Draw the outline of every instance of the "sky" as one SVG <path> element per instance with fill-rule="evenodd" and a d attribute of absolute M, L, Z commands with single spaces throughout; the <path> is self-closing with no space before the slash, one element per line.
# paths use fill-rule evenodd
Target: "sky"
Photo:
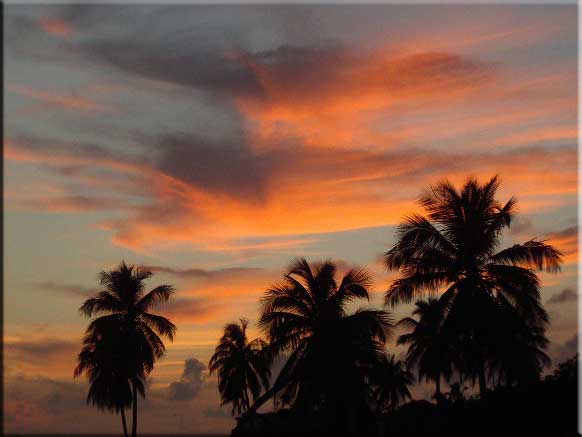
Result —
<path fill-rule="evenodd" d="M 177 336 L 149 378 L 147 399 L 140 404 L 140 428 L 145 432 L 228 432 L 235 424 L 228 407 L 221 408 L 215 377 L 208 375 L 207 364 L 224 325 L 241 317 L 257 321 L 259 298 L 298 255 L 311 261 L 334 259 L 342 272 L 353 266 L 368 267 L 375 280 L 369 304 L 380 307 L 393 274 L 385 271 L 380 257 L 395 243 L 395 227 L 405 215 L 421 211 L 416 201 L 424 189 L 446 177 L 459 186 L 469 175 L 484 181 L 497 174 L 503 181 L 497 197 L 503 202 L 516 194 L 520 213 L 503 240 L 504 246 L 533 238 L 546 239 L 566 254 L 560 274 L 542 274 L 542 300 L 551 317 L 549 352 L 555 363 L 571 356 L 577 348 L 576 209 L 577 10 L 575 6 L 427 6 L 303 6 L 5 5 L 4 272 L 5 432 L 120 432 L 120 419 L 85 405 L 87 382 L 72 376 L 87 320 L 77 312 L 81 303 L 98 289 L 97 273 L 114 268 L 121 261 L 151 267 L 155 274 L 146 285 L 173 284 L 177 290 L 172 300 L 156 310 L 177 323 Z M 415 398 L 430 398 L 432 387 L 420 385 L 413 391 Z M 392 309 L 395 320 L 408 315 L 410 304 Z M 403 355 L 391 341 L 389 352 Z M 254 326 L 249 336 L 261 335 Z"/>

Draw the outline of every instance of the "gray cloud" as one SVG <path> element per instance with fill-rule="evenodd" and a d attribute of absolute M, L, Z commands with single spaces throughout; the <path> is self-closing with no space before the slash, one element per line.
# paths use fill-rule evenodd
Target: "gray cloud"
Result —
<path fill-rule="evenodd" d="M 80 195 L 69 195 L 71 196 L 50 197 L 41 199 L 29 200 L 20 200 L 15 202 L 18 207 L 30 210 L 37 210 L 44 211 L 44 210 L 68 212 L 82 212 L 101 211 L 122 210 L 128 208 L 128 202 L 121 199 L 102 197 L 96 197 Z"/>
<path fill-rule="evenodd" d="M 88 53 L 99 59 L 128 73 L 150 79 L 158 80 L 184 86 L 208 91 L 214 95 L 226 97 L 232 95 L 259 95 L 263 92 L 260 83 L 251 69 L 234 61 L 227 53 L 220 53 L 215 51 L 200 49 L 187 45 L 171 44 L 171 51 L 167 40 L 162 43 L 154 41 L 146 42 L 135 40 L 133 42 L 123 41 L 106 41 L 86 43 L 82 48 Z"/>
<path fill-rule="evenodd" d="M 194 358 L 185 360 L 183 373 L 179 381 L 171 383 L 168 389 L 168 399 L 175 401 L 187 401 L 196 397 L 200 392 L 204 384 L 204 371 L 206 367 L 202 362 Z"/>
<path fill-rule="evenodd" d="M 560 292 L 553 295 L 548 299 L 547 304 L 558 304 L 568 302 L 573 302 L 577 301 L 577 293 L 571 288 L 565 288 Z"/>
<path fill-rule="evenodd" d="M 260 268 L 237 267 L 220 269 L 213 270 L 197 268 L 179 269 L 163 266 L 145 266 L 154 272 L 159 273 L 167 273 L 178 277 L 198 279 L 211 279 L 209 280 L 220 279 L 226 277 L 241 276 L 245 276 L 249 274 L 253 274 L 264 271 L 264 269 Z"/>
<path fill-rule="evenodd" d="M 559 231 L 548 234 L 546 238 L 550 239 L 567 238 L 577 238 L 578 233 L 578 229 L 577 226 L 572 226 Z"/>
<path fill-rule="evenodd" d="M 216 301 L 208 298 L 195 297 L 193 298 L 172 298 L 161 307 L 160 313 L 174 320 L 179 319 L 192 323 L 200 322 L 202 320 L 207 320 L 207 316 L 213 315 L 221 308 L 222 304 L 217 303 Z"/>
<path fill-rule="evenodd" d="M 83 434 L 89 429 L 94 433 L 110 435 L 119 434 L 121 423 L 120 417 L 85 404 L 89 383 L 84 379 L 74 380 L 62 380 L 41 376 L 7 375 L 4 384 L 4 430 L 10 434 L 45 433 L 49 430 L 67 434 Z M 234 420 L 229 416 L 220 416 L 215 410 L 220 401 L 216 384 L 209 380 L 197 396 L 194 404 L 169 400 L 167 388 L 156 388 L 148 386 L 145 399 L 139 399 L 139 408 L 143 413 L 139 419 L 142 427 L 153 433 L 161 434 L 170 432 L 177 434 L 212 434 L 218 432 L 225 435 L 234 427 Z"/>
<path fill-rule="evenodd" d="M 258 156 L 250 148 L 243 138 L 237 141 L 227 141 L 217 142 L 197 137 L 193 135 L 167 135 L 153 141 L 162 151 L 162 156 L 158 164 L 160 170 L 194 186 L 202 187 L 210 192 L 215 192 L 227 194 L 233 197 L 260 200 L 264 200 L 268 180 L 272 173 L 278 170 L 281 161 L 276 155 L 270 154 Z"/>
<path fill-rule="evenodd" d="M 512 221 L 511 226 L 508 232 L 513 235 L 519 235 L 526 232 L 531 231 L 533 227 L 533 223 L 531 219 L 525 216 L 518 216 Z"/>
<path fill-rule="evenodd" d="M 74 357 L 78 351 L 79 347 L 78 343 L 48 338 L 43 340 L 35 341 L 27 341 L 5 342 L 4 346 L 6 351 L 11 355 L 25 361 L 36 363 L 56 359 L 63 356 Z"/>
<path fill-rule="evenodd" d="M 67 294 L 78 297 L 84 298 L 88 298 L 94 295 L 97 291 L 97 289 L 93 287 L 88 287 L 80 285 L 68 284 L 64 284 L 52 281 L 46 281 L 44 282 L 36 283 L 35 286 L 40 289 L 50 292 L 57 292 Z"/>

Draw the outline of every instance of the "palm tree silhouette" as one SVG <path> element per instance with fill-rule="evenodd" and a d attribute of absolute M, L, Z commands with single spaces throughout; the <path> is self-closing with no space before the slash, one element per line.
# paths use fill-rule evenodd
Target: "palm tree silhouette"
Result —
<path fill-rule="evenodd" d="M 441 303 L 436 299 L 430 298 L 426 300 L 416 301 L 412 315 L 418 316 L 418 320 L 411 317 L 407 317 L 400 320 L 397 325 L 410 328 L 411 332 L 398 336 L 397 345 L 409 344 L 406 356 L 408 366 L 417 368 L 419 381 L 423 379 L 435 381 L 435 397 L 438 403 L 442 398 L 440 382 L 443 376 L 447 381 L 451 375 L 453 363 L 453 356 L 451 348 L 451 340 L 443 329 L 444 313 Z"/>
<path fill-rule="evenodd" d="M 443 291 L 440 299 L 447 314 L 446 323 L 454 328 L 465 351 L 466 372 L 479 379 L 480 393 L 486 392 L 486 358 L 495 345 L 489 329 L 496 312 L 498 296 L 503 296 L 521 317 L 538 325 L 547 323 L 548 317 L 541 304 L 538 278 L 534 270 L 558 271 L 562 253 L 543 241 L 532 240 L 497 251 L 504 228 L 509 227 L 514 216 L 517 201 L 514 196 L 503 206 L 494 199 L 500 183 L 498 177 L 494 177 L 482 186 L 476 179 L 469 178 L 460 191 L 446 180 L 432 187 L 421 197 L 420 203 L 427 215 L 410 215 L 398 226 L 398 242 L 384 255 L 388 270 L 400 270 L 401 276 L 391 284 L 386 294 L 386 303 L 393 306 L 401 302 L 407 303 L 424 295 Z"/>
<path fill-rule="evenodd" d="M 173 340 L 176 328 L 174 324 L 164 317 L 147 312 L 157 303 L 166 302 L 173 293 L 173 287 L 169 285 L 161 285 L 146 293 L 144 281 L 153 275 L 149 269 L 126 264 L 122 261 L 117 268 L 108 272 L 99 273 L 100 283 L 103 288 L 95 297 L 87 299 L 80 308 L 81 313 L 89 317 L 98 316 L 90 323 L 86 334 L 107 337 L 104 333 L 116 331 L 123 353 L 117 355 L 117 360 L 113 362 L 113 367 L 120 367 L 124 369 L 123 374 L 132 386 L 132 437 L 137 436 L 137 394 L 145 395 L 143 380 L 152 371 L 156 360 L 162 358 L 165 353 L 165 346 L 160 336 Z"/>
<path fill-rule="evenodd" d="M 305 411 L 348 409 L 349 404 L 360 402 L 371 395 L 366 381 L 382 359 L 386 338 L 393 324 L 389 313 L 382 310 L 360 309 L 351 314 L 347 314 L 346 308 L 349 303 L 361 299 L 369 299 L 370 275 L 364 270 L 349 270 L 338 285 L 335 279 L 336 265 L 330 261 L 310 265 L 303 257 L 294 261 L 281 281 L 269 289 L 261 300 L 262 307 L 259 325 L 267 335 L 274 353 L 288 354 L 288 358 L 271 389 L 266 393 L 249 409 L 249 414 L 255 411 L 267 400 L 277 393 L 277 400 Z"/>
<path fill-rule="evenodd" d="M 491 352 L 489 369 L 490 379 L 497 378 L 498 385 L 502 384 L 509 389 L 515 382 L 519 385 L 524 385 L 539 381 L 543 368 L 551 364 L 551 360 L 544 351 L 549 342 L 545 335 L 545 330 L 542 324 L 529 323 L 521 318 L 510 304 L 500 299 L 499 308 L 495 325 L 492 329 L 496 340 L 496 346 Z"/>
<path fill-rule="evenodd" d="M 241 319 L 240 324 L 232 323 L 225 325 L 224 334 L 221 338 L 209 363 L 210 374 L 216 371 L 218 375 L 219 390 L 222 400 L 221 406 L 229 402 L 233 404 L 232 414 L 240 414 L 250 408 L 249 391 L 252 396 L 254 402 L 261 392 L 261 385 L 266 391 L 269 387 L 271 356 L 266 342 L 261 339 L 255 339 L 249 342 L 247 336 L 248 320 Z"/>
<path fill-rule="evenodd" d="M 125 408 L 131 406 L 132 400 L 132 393 L 130 381 L 130 373 L 127 365 L 128 361 L 124 358 L 125 348 L 121 341 L 122 337 L 119 324 L 110 320 L 104 320 L 97 324 L 93 324 L 84 336 L 82 349 L 78 356 L 78 364 L 74 372 L 75 378 L 84 373 L 89 377 L 90 387 L 87 398 L 87 403 L 91 403 L 101 409 L 106 409 L 121 414 L 124 437 L 127 437 L 127 428 L 125 414 Z M 140 383 L 141 391 L 143 391 L 143 376 L 137 379 Z"/>
<path fill-rule="evenodd" d="M 384 355 L 377 370 L 377 374 L 373 377 L 377 386 L 374 392 L 374 396 L 381 412 L 387 412 L 393 410 L 404 401 L 412 398 L 408 386 L 414 383 L 414 377 L 408 368 L 405 362 L 396 360 L 394 355 Z"/>

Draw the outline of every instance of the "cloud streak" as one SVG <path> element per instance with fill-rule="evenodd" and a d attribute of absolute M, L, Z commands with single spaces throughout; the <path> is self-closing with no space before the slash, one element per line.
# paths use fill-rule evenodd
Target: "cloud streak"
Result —
<path fill-rule="evenodd" d="M 577 293 L 573 289 L 569 288 L 565 288 L 560 292 L 553 295 L 548 299 L 547 304 L 551 305 L 554 304 L 560 304 L 570 302 L 576 302 L 578 298 Z"/>

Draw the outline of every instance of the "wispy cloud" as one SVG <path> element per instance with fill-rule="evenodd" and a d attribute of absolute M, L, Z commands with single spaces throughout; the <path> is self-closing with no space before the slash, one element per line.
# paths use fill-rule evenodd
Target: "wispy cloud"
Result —
<path fill-rule="evenodd" d="M 561 291 L 553 295 L 548 299 L 547 304 L 551 305 L 554 304 L 558 304 L 570 302 L 576 302 L 578 299 L 577 293 L 571 288 L 566 288 Z"/>
<path fill-rule="evenodd" d="M 47 281 L 45 282 L 36 283 L 35 286 L 40 289 L 44 290 L 48 292 L 64 293 L 73 296 L 81 298 L 87 298 L 92 296 L 97 292 L 97 288 L 83 286 L 81 285 L 65 284 L 52 281 Z"/>
<path fill-rule="evenodd" d="M 71 95 L 60 94 L 53 91 L 44 91 L 25 86 L 13 84 L 8 84 L 6 88 L 8 92 L 15 93 L 46 104 L 50 108 L 56 107 L 72 111 L 78 111 L 91 113 L 106 112 L 113 112 L 116 110 L 113 107 L 99 103 L 87 97 L 70 94 Z M 17 115 L 25 115 L 23 114 L 36 108 L 28 106 L 21 110 Z"/>

